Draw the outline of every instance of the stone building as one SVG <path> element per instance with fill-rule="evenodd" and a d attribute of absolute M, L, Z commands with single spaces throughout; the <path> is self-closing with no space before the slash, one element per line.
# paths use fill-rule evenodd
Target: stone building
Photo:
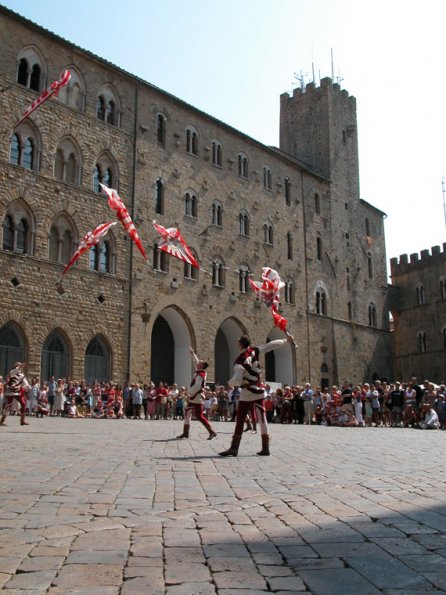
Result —
<path fill-rule="evenodd" d="M 429 250 L 422 250 L 420 256 L 416 253 L 409 255 L 405 254 L 391 260 L 392 291 L 389 299 L 393 320 L 394 329 L 393 336 L 393 347 L 395 355 L 395 372 L 397 377 L 406 380 L 415 375 L 419 381 L 427 380 L 443 384 L 446 380 L 446 243 L 441 247 L 436 245 Z"/>
<path fill-rule="evenodd" d="M 263 265 L 278 270 L 285 284 L 280 307 L 300 348 L 284 347 L 266 359 L 266 379 L 277 382 L 326 384 L 390 375 L 391 368 L 383 213 L 359 197 L 356 100 L 329 79 L 280 97 L 280 148 L 269 147 L 163 91 L 55 35 L 0 6 L 0 108 L 2 116 L 0 146 L 0 219 L 3 225 L 0 252 L 0 373 L 5 373 L 12 360 L 26 359 L 29 374 L 123 381 L 127 378 L 184 383 L 190 380 L 189 344 L 210 361 L 209 379 L 227 381 L 236 352 L 236 338 L 246 331 L 259 343 L 282 336 L 265 307 L 258 303 L 249 287 L 248 275 L 260 280 Z M 116 188 L 131 213 L 150 259 L 146 262 L 120 226 L 115 226 L 102 242 L 79 260 L 60 282 L 63 267 L 87 230 L 114 218 L 98 182 Z M 156 219 L 162 226 L 179 228 L 203 268 L 197 270 L 159 251 L 152 221 Z M 68 86 L 15 128 L 22 111 L 68 67 L 72 75 Z"/>

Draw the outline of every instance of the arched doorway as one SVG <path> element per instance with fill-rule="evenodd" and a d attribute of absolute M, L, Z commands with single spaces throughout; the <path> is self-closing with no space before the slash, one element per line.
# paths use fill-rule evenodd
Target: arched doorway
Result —
<path fill-rule="evenodd" d="M 283 385 L 292 385 L 295 381 L 292 347 L 291 345 L 287 345 L 278 349 L 265 354 L 265 382 L 273 382 L 280 383 Z M 267 342 L 278 339 L 283 339 L 284 337 L 283 333 L 275 327 L 270 333 L 267 339 Z"/>
<path fill-rule="evenodd" d="M 99 336 L 95 336 L 88 345 L 85 354 L 85 358 L 84 369 L 85 379 L 87 383 L 92 383 L 96 380 L 101 382 L 110 380 L 110 357 L 109 350 L 103 339 Z"/>
<path fill-rule="evenodd" d="M 0 328 L 0 374 L 4 377 L 7 375 L 17 361 L 25 361 L 25 341 L 23 335 L 19 329 L 11 323 L 9 323 Z"/>
<path fill-rule="evenodd" d="M 221 325 L 217 331 L 215 341 L 215 381 L 224 384 L 233 376 L 233 364 L 239 352 L 237 345 L 238 338 L 245 332 L 241 324 L 236 320 L 232 318 L 227 318 Z"/>
<path fill-rule="evenodd" d="M 151 338 L 151 380 L 157 384 L 161 381 L 171 384 L 175 383 L 181 386 L 186 386 L 190 384 L 192 373 L 191 361 L 189 352 L 189 348 L 194 342 L 191 337 L 190 327 L 187 323 L 186 318 L 177 308 L 172 306 L 165 309 L 159 314 L 154 323 Z"/>
<path fill-rule="evenodd" d="M 328 388 L 329 386 L 329 371 L 328 367 L 324 362 L 321 366 L 321 388 Z"/>
<path fill-rule="evenodd" d="M 66 341 L 62 334 L 59 331 L 55 330 L 47 337 L 44 343 L 42 351 L 41 370 L 41 374 L 42 380 L 46 382 L 52 375 L 56 378 L 68 378 L 70 375 L 69 368 L 70 370 L 70 361 L 69 349 Z"/>

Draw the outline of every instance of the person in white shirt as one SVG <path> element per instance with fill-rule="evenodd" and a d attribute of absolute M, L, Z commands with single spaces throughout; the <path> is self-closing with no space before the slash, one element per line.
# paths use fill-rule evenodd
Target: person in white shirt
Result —
<path fill-rule="evenodd" d="M 440 424 L 437 412 L 433 409 L 429 403 L 424 403 L 422 406 L 422 410 L 421 419 L 418 424 L 421 429 L 438 429 L 440 426 Z"/>

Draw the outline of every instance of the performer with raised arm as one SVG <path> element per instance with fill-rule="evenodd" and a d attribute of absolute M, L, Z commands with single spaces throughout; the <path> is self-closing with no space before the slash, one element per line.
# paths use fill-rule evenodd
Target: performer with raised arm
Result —
<path fill-rule="evenodd" d="M 0 425 L 6 425 L 6 418 L 12 408 L 13 400 L 16 399 L 20 405 L 20 425 L 30 425 L 25 420 L 26 406 L 25 391 L 30 386 L 23 371 L 25 364 L 21 362 L 17 362 L 9 373 L 8 376 L 8 380 L 5 387 L 5 401 L 2 414 L 0 421 Z"/>
<path fill-rule="evenodd" d="M 263 400 L 265 396 L 265 388 L 262 382 L 260 363 L 259 359 L 260 355 L 282 347 L 286 344 L 295 341 L 290 334 L 287 339 L 278 339 L 256 347 L 251 347 L 251 342 L 248 336 L 244 335 L 237 340 L 240 353 L 234 364 L 234 374 L 228 385 L 241 387 L 236 419 L 236 424 L 230 448 L 220 453 L 220 456 L 237 456 L 247 413 L 254 407 L 261 432 L 262 448 L 257 454 L 261 456 L 270 456 L 269 437 L 266 415 Z"/>
<path fill-rule="evenodd" d="M 191 346 L 189 350 L 192 360 L 195 366 L 195 372 L 190 386 L 187 390 L 188 398 L 188 402 L 185 413 L 183 433 L 176 438 L 189 438 L 189 432 L 192 415 L 194 414 L 197 420 L 201 422 L 206 428 L 209 434 L 208 440 L 213 440 L 217 435 L 209 422 L 204 415 L 203 406 L 205 397 L 206 379 L 206 370 L 208 367 L 208 362 L 198 359 Z"/>

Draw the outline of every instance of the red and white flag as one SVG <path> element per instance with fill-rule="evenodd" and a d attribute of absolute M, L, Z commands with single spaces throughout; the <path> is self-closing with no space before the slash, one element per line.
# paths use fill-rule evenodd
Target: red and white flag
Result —
<path fill-rule="evenodd" d="M 116 222 L 109 222 L 107 223 L 103 223 L 99 225 L 92 231 L 87 232 L 73 255 L 71 259 L 64 269 L 62 275 L 66 273 L 69 269 L 76 261 L 82 254 L 98 243 L 101 238 L 103 238 L 112 226 L 116 225 Z"/>
<path fill-rule="evenodd" d="M 179 230 L 175 228 L 167 228 L 167 229 L 153 221 L 153 224 L 161 239 L 157 244 L 159 249 L 199 269 L 199 265 L 185 241 Z"/>
<path fill-rule="evenodd" d="M 275 326 L 279 328 L 284 332 L 287 332 L 288 320 L 279 314 L 280 294 L 280 290 L 286 285 L 281 280 L 279 274 L 273 269 L 266 267 L 262 268 L 262 282 L 256 282 L 249 279 L 250 284 L 255 293 L 257 298 L 268 307 L 270 308 L 273 316 Z"/>
<path fill-rule="evenodd" d="M 109 188 L 101 183 L 100 185 L 107 196 L 109 205 L 116 213 L 117 217 L 132 240 L 139 249 L 145 260 L 147 260 L 147 256 L 144 249 L 135 226 L 126 207 L 116 190 Z"/>
<path fill-rule="evenodd" d="M 69 70 L 65 70 L 59 80 L 55 81 L 34 101 L 31 104 L 23 113 L 21 118 L 15 123 L 14 127 L 16 127 L 23 121 L 30 116 L 31 113 L 33 112 L 48 99 L 53 96 L 57 96 L 58 93 L 61 88 L 67 85 L 71 77 L 71 74 Z"/>

